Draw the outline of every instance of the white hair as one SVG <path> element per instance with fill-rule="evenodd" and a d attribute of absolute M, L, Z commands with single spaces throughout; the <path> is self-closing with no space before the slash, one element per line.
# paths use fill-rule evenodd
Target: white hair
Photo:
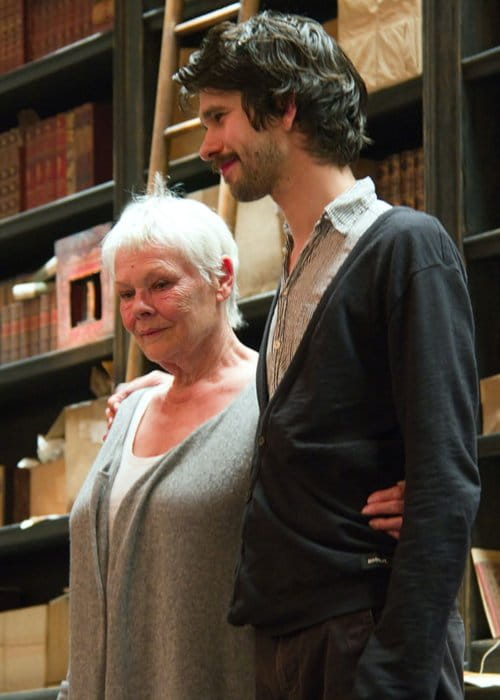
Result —
<path fill-rule="evenodd" d="M 115 258 L 119 250 L 135 251 L 147 246 L 171 247 L 178 251 L 187 261 L 195 266 L 207 283 L 213 284 L 214 278 L 223 275 L 222 257 L 226 256 L 231 259 L 234 275 L 233 289 L 225 304 L 226 314 L 231 327 L 235 329 L 241 326 L 243 322 L 237 303 L 238 293 L 236 278 L 239 264 L 237 246 L 229 229 L 221 217 L 206 205 L 196 200 L 182 198 L 168 189 L 163 177 L 157 172 L 152 194 L 135 195 L 132 200 L 124 209 L 118 221 L 105 237 L 102 243 L 101 254 L 103 266 L 114 279 Z"/>

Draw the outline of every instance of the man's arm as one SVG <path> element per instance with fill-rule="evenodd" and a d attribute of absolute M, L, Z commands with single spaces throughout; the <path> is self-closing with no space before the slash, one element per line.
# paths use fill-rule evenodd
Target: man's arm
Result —
<path fill-rule="evenodd" d="M 403 518 L 404 496 L 404 480 L 387 489 L 376 491 L 370 495 L 365 506 L 362 511 L 363 514 L 370 517 L 369 524 L 373 529 L 383 531 L 398 540 Z M 119 384 L 114 392 L 107 401 L 106 416 L 108 433 L 120 404 L 128 396 L 136 390 L 169 382 L 169 375 L 159 370 L 154 370 L 149 373 L 128 382 Z"/>
<path fill-rule="evenodd" d="M 434 700 L 440 677 L 450 614 L 454 606 L 469 549 L 471 529 L 479 501 L 479 479 L 476 458 L 477 381 L 472 313 L 466 285 L 458 263 L 428 264 L 412 275 L 398 303 L 390 306 L 389 329 L 389 354 L 395 403 L 405 444 L 405 495 L 404 520 L 395 554 L 386 601 L 380 618 L 358 663 L 354 697 L 358 700 Z"/>

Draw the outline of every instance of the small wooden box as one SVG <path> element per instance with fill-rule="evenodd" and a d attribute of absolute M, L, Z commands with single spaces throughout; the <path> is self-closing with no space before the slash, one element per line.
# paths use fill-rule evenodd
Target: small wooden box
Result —
<path fill-rule="evenodd" d="M 0 669 L 0 689 L 4 691 L 14 691 L 45 686 L 46 672 L 47 607 L 45 604 L 0 613 L 0 628 L 3 627 L 3 653 L 0 653 L 0 660 L 3 656 L 3 669 Z"/>
<path fill-rule="evenodd" d="M 65 514 L 69 510 L 67 502 L 65 462 L 64 457 L 56 460 L 49 462 L 30 468 L 29 472 L 30 476 L 30 517 L 57 514 Z"/>
<path fill-rule="evenodd" d="M 100 245 L 104 236 L 110 228 L 110 224 L 104 224 L 82 232 L 57 240 L 55 244 L 55 252 L 57 259 L 57 274 L 56 281 L 58 316 L 58 348 L 62 349 L 92 342 L 112 334 L 114 326 L 114 300 L 109 277 L 101 268 L 101 256 Z"/>
<path fill-rule="evenodd" d="M 7 611 L 0 613 L 0 692 L 33 689 L 57 684 L 67 676 L 69 637 L 69 596 L 66 594 L 52 600 L 46 605 L 39 605 Z"/>
<path fill-rule="evenodd" d="M 69 595 L 65 594 L 50 601 L 48 605 L 47 658 L 45 685 L 55 685 L 61 682 L 67 675 L 69 651 Z"/>

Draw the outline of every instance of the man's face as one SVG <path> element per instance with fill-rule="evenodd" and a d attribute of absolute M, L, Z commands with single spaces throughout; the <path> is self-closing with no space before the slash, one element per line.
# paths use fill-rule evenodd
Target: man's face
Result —
<path fill-rule="evenodd" d="M 201 159 L 212 162 L 213 168 L 223 176 L 233 195 L 238 201 L 252 201 L 273 193 L 276 188 L 284 169 L 284 152 L 280 136 L 282 130 L 279 121 L 267 128 L 258 131 L 254 129 L 242 106 L 241 93 L 233 91 L 209 91 L 201 91 L 199 98 L 199 111 L 201 120 L 206 132 L 200 151 Z"/>

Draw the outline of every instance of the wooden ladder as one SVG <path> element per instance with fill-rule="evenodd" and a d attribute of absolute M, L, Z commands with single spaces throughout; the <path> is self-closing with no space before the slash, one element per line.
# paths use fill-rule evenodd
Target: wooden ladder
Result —
<path fill-rule="evenodd" d="M 152 190 L 156 171 L 167 176 L 169 164 L 170 144 L 171 138 L 198 129 L 201 124 L 199 118 L 190 119 L 173 125 L 176 94 L 176 87 L 171 76 L 178 70 L 180 61 L 181 39 L 188 35 L 197 33 L 225 20 L 236 18 L 238 22 L 244 21 L 257 12 L 259 7 L 259 0 L 243 0 L 212 11 L 183 22 L 184 0 L 166 0 L 155 105 L 154 119 L 147 185 L 148 192 Z M 222 177 L 219 188 L 218 213 L 226 222 L 230 229 L 234 231 L 237 205 Z M 145 360 L 134 339 L 130 338 L 127 360 L 126 382 L 142 374 L 145 369 Z"/>

